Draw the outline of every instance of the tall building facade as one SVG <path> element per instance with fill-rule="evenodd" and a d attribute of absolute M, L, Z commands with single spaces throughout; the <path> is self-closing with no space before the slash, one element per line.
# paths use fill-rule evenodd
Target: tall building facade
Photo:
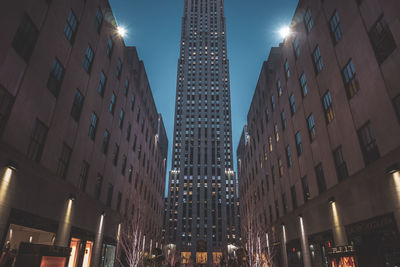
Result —
<path fill-rule="evenodd" d="M 238 167 L 243 235 L 246 239 L 250 253 L 254 258 L 261 253 L 272 258 L 278 266 L 396 266 L 399 261 L 400 193 L 399 189 L 400 169 L 400 78 L 397 71 L 400 61 L 400 6 L 398 1 L 358 0 L 321 1 L 317 0 L 300 0 L 291 25 L 291 33 L 279 47 L 272 48 L 268 59 L 263 65 L 247 119 L 247 128 L 238 149 Z M 252 236 L 259 238 L 260 244 L 254 244 Z"/>
<path fill-rule="evenodd" d="M 176 245 L 182 263 L 188 263 L 209 264 L 216 263 L 226 255 L 228 244 L 235 244 L 238 240 L 238 207 L 236 191 L 236 179 L 233 170 L 231 122 L 229 67 L 227 55 L 226 33 L 223 0 L 185 0 L 178 67 L 175 118 L 173 141 L 172 169 L 170 173 L 166 225 L 166 242 Z"/>
<path fill-rule="evenodd" d="M 167 150 L 168 142 L 161 116 L 157 112 L 143 62 L 139 58 L 135 47 L 127 47 L 117 32 L 116 23 L 107 0 L 37 1 L 23 0 L 15 2 L 2 2 L 0 24 L 4 30 L 0 47 L 0 156 L 0 243 L 2 247 L 8 242 L 17 253 L 16 266 L 39 266 L 42 256 L 62 256 L 69 266 L 79 267 L 100 266 L 114 266 L 119 236 L 119 226 L 123 221 L 140 217 L 142 233 L 146 236 L 145 251 L 150 252 L 152 247 L 160 246 L 163 213 Z M 33 265 L 33 258 L 38 259 L 39 265 Z M 67 248 L 59 250 L 52 245 Z"/>

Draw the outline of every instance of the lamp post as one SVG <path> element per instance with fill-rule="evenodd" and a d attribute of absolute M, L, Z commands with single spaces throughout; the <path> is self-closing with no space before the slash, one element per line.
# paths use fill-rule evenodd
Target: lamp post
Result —
<path fill-rule="evenodd" d="M 16 180 L 15 174 L 17 170 L 17 165 L 15 162 L 9 161 L 8 165 L 0 170 L 0 236 L 2 237 L 7 229 L 8 221 L 11 210 L 12 205 L 15 194 Z"/>

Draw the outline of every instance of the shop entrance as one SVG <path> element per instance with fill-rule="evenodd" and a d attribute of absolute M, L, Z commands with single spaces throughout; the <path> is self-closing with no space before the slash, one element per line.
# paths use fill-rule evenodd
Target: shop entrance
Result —
<path fill-rule="evenodd" d="M 72 238 L 70 244 L 71 252 L 68 263 L 68 267 L 89 267 L 92 255 L 93 242 L 91 241 L 81 241 L 80 239 L 76 238 Z"/>

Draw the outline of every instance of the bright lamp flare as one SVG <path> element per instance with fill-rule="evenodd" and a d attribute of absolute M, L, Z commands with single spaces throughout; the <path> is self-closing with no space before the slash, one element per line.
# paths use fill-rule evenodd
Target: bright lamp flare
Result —
<path fill-rule="evenodd" d="M 279 31 L 280 34 L 282 38 L 285 38 L 289 36 L 291 32 L 290 28 L 288 27 L 282 27 Z"/>
<path fill-rule="evenodd" d="M 127 32 L 126 28 L 122 26 L 118 26 L 117 29 L 118 34 L 122 37 L 125 37 L 127 33 Z"/>

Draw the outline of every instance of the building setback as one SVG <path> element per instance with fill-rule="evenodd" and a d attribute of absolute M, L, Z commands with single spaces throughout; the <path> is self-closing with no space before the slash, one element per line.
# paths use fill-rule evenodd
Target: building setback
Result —
<path fill-rule="evenodd" d="M 182 264 L 196 263 L 202 265 L 218 264 L 222 257 L 227 257 L 227 246 L 235 244 L 239 240 L 238 231 L 238 207 L 236 189 L 236 178 L 233 169 L 230 98 L 229 63 L 227 56 L 226 33 L 223 0 L 184 0 L 184 15 L 182 20 L 181 45 L 178 67 L 172 165 L 172 169 L 170 173 L 165 232 L 166 243 L 175 246 L 179 256 Z"/>
<path fill-rule="evenodd" d="M 142 232 L 146 237 L 146 251 L 161 245 L 167 151 L 168 142 L 161 116 L 157 111 L 143 63 L 138 56 L 135 47 L 126 47 L 121 37 L 117 34 L 116 23 L 107 0 L 37 1 L 22 0 L 2 2 L 0 24 L 3 30 L 0 48 L 0 177 L 0 245 L 8 243 L 21 254 L 26 242 L 36 245 L 54 245 L 72 248 L 70 266 L 113 266 L 119 225 L 123 220 L 141 216 Z"/>
<path fill-rule="evenodd" d="M 392 0 L 386 1 L 370 0 L 356 1 L 342 0 L 334 1 L 300 0 L 291 25 L 291 33 L 279 47 L 272 48 L 268 60 L 264 62 L 248 115 L 247 122 L 238 150 L 238 174 L 239 180 L 242 236 L 246 237 L 249 251 L 253 256 L 270 254 L 279 266 L 396 266 L 399 262 L 400 193 L 399 189 L 400 169 L 400 77 L 397 72 L 400 61 L 400 6 L 398 1 Z M 260 245 L 254 243 L 259 238 Z"/>

